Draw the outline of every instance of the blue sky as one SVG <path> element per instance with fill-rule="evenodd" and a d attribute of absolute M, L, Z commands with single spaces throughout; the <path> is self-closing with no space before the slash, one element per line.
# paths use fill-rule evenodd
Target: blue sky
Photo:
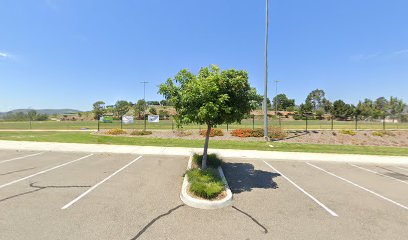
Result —
<path fill-rule="evenodd" d="M 72 108 L 89 111 L 93 102 L 100 100 L 111 103 L 121 99 L 135 101 L 143 97 L 142 81 L 149 81 L 146 91 L 148 101 L 163 99 L 157 92 L 157 86 L 184 67 L 196 73 L 201 66 L 216 64 L 223 68 L 246 69 L 249 73 L 251 84 L 263 93 L 263 68 L 265 0 L 132 0 L 124 1 L 58 0 L 0 0 L 0 112 L 18 108 Z M 279 92 L 283 92 L 300 103 L 310 91 L 317 88 L 324 89 L 329 99 L 335 100 L 341 98 L 352 104 L 365 97 L 398 96 L 408 102 L 408 13 L 408 0 L 312 0 L 270 0 L 270 50 L 269 61 L 270 97 L 275 91 L 271 81 L 279 78 Z"/>

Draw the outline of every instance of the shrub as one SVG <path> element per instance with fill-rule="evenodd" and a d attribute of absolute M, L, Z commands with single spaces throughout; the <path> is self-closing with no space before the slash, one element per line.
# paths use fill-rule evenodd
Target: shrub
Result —
<path fill-rule="evenodd" d="M 342 130 L 341 133 L 346 135 L 350 135 L 353 136 L 357 134 L 355 131 L 351 130 Z"/>
<path fill-rule="evenodd" d="M 224 185 L 221 179 L 217 176 L 210 170 L 201 170 L 196 168 L 187 171 L 186 173 L 190 184 L 190 191 L 196 195 L 203 198 L 210 199 L 217 197 L 224 189 Z"/>
<path fill-rule="evenodd" d="M 246 128 L 244 129 L 240 128 L 242 129 L 235 129 L 231 131 L 231 135 L 234 136 L 243 138 L 241 137 L 251 137 L 251 129 Z"/>
<path fill-rule="evenodd" d="M 192 132 L 191 131 L 179 130 L 177 131 L 175 131 L 176 136 L 181 137 L 188 136 L 192 135 Z"/>
<path fill-rule="evenodd" d="M 144 130 L 140 131 L 139 130 L 135 130 L 133 131 L 129 134 L 134 135 L 151 135 L 152 133 L 152 131 L 148 131 Z"/>
<path fill-rule="evenodd" d="M 385 135 L 391 136 L 395 136 L 395 134 L 391 132 L 387 131 L 375 131 L 377 132 L 372 132 L 372 135 L 375 136 L 383 137 Z"/>
<path fill-rule="evenodd" d="M 115 128 L 116 129 L 111 129 L 106 132 L 106 134 L 113 135 L 119 135 L 124 134 L 127 132 L 125 131 L 124 130 Z"/>
<path fill-rule="evenodd" d="M 269 134 L 268 132 L 269 138 L 274 139 L 282 139 L 286 137 L 287 135 L 287 134 L 282 128 L 278 127 L 273 127 L 269 128 Z"/>
<path fill-rule="evenodd" d="M 210 137 L 218 136 L 222 136 L 224 135 L 222 130 L 221 129 L 211 128 L 210 133 Z M 207 130 L 203 130 L 199 131 L 199 134 L 203 136 L 206 136 Z"/>
<path fill-rule="evenodd" d="M 216 168 L 220 166 L 224 162 L 215 154 L 208 154 L 207 157 L 207 165 L 210 167 Z M 193 156 L 193 161 L 196 165 L 201 166 L 202 162 L 203 155 L 195 154 Z"/>
<path fill-rule="evenodd" d="M 264 135 L 263 129 L 258 128 L 253 130 L 248 128 L 242 128 L 238 129 L 235 129 L 231 131 L 231 135 L 233 136 L 240 137 L 263 137 Z"/>

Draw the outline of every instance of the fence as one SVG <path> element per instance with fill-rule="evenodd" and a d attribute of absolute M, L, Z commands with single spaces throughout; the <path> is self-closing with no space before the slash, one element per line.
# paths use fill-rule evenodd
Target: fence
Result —
<path fill-rule="evenodd" d="M 344 121 L 312 120 L 296 120 L 281 118 L 282 119 L 269 118 L 268 125 L 272 127 L 281 127 L 286 130 L 339 130 L 343 129 L 358 130 L 384 130 L 384 125 L 386 130 L 408 130 L 408 123 L 385 123 L 385 125 L 381 121 L 358 121 L 357 123 L 354 121 Z M 10 122 L 0 121 L 0 130 L 22 130 L 26 129 L 41 130 L 82 130 L 87 129 L 96 130 L 98 127 L 98 121 L 34 121 L 30 122 L 26 121 L 16 122 Z M 227 125 L 225 124 L 216 127 L 226 130 L 229 130 L 239 128 L 263 128 L 263 120 L 260 116 L 259 118 L 251 118 L 242 120 L 241 124 L 236 123 Z M 170 119 L 171 120 L 162 120 L 158 123 L 146 123 L 146 128 L 150 130 L 176 130 L 176 124 L 174 120 Z M 123 124 L 123 129 L 144 129 L 144 120 L 135 120 L 134 124 Z M 116 120 L 111 123 L 99 123 L 99 128 L 104 129 L 121 128 L 120 120 Z M 205 129 L 205 125 L 189 124 L 187 125 L 183 125 L 183 129 L 194 129 L 198 130 Z"/>

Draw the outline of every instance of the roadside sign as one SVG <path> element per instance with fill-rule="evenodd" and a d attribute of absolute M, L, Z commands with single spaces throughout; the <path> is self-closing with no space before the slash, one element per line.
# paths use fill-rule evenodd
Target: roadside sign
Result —
<path fill-rule="evenodd" d="M 132 116 L 123 116 L 122 119 L 123 124 L 133 124 L 134 122 L 134 117 Z"/>
<path fill-rule="evenodd" d="M 159 122 L 159 115 L 148 115 L 148 122 L 157 123 Z"/>
<path fill-rule="evenodd" d="M 113 116 L 102 116 L 100 121 L 104 123 L 112 123 L 113 121 Z"/>

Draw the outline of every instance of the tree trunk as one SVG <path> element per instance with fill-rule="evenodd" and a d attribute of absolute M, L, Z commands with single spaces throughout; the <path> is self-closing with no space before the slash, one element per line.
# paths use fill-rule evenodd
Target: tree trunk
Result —
<path fill-rule="evenodd" d="M 209 139 L 210 135 L 211 127 L 210 125 L 207 125 L 207 129 L 205 141 L 203 156 L 202 163 L 202 170 L 205 170 L 207 167 L 207 154 Z"/>

